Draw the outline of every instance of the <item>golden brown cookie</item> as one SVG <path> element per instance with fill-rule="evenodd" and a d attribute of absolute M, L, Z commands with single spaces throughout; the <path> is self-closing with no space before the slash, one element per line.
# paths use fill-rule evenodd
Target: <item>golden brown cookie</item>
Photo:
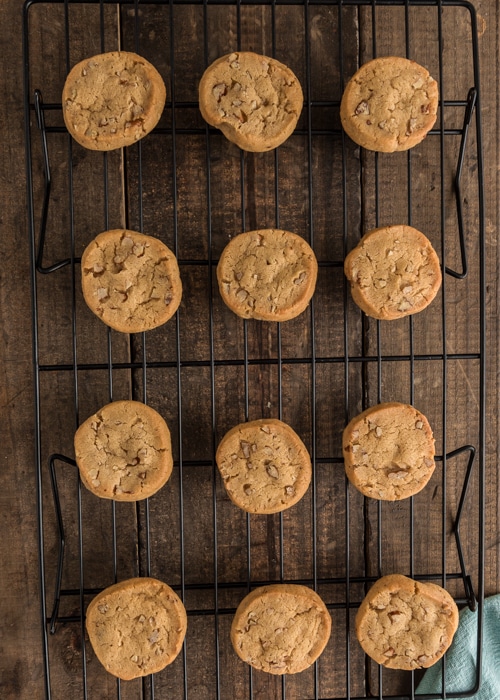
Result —
<path fill-rule="evenodd" d="M 295 128 L 302 109 L 303 101 L 302 89 L 297 78 L 289 68 L 275 59 L 249 52 L 236 52 L 220 57 L 207 68 L 201 79 L 199 87 L 199 105 L 202 116 L 209 124 L 220 129 L 227 138 L 244 150 L 258 152 L 268 151 L 279 146 L 291 135 Z"/>
<path fill-rule="evenodd" d="M 242 660 L 259 670 L 278 675 L 298 673 L 312 665 L 319 657 L 328 642 L 331 631 L 331 617 L 324 603 L 318 594 L 306 586 L 293 584 L 274 584 L 255 589 L 242 600 L 236 611 L 231 628 L 231 641 L 236 652 Z"/>
<path fill-rule="evenodd" d="M 285 321 L 296 317 L 306 309 L 314 293 L 317 278 L 318 266 L 313 250 L 301 236 L 287 231 L 272 229 L 263 229 L 240 234 L 232 239 L 223 250 L 217 269 L 217 278 L 221 295 L 225 303 L 233 312 L 242 317 L 268 321 Z"/>
<path fill-rule="evenodd" d="M 173 466 L 170 432 L 164 419 L 152 408 L 140 402 L 134 401 L 115 401 L 105 406 L 81 424 L 75 434 L 74 441 L 76 460 L 82 482 L 91 492 L 100 497 L 120 501 L 136 501 L 149 497 L 158 491 L 169 479 Z"/>
<path fill-rule="evenodd" d="M 375 499 L 392 501 L 404 499 L 417 493 L 427 484 L 435 469 L 435 447 L 433 433 L 426 417 L 411 405 L 395 402 L 378 404 L 364 411 L 349 422 L 343 433 L 343 450 L 345 469 L 349 481 L 364 495 Z"/>
<path fill-rule="evenodd" d="M 429 667 L 442 657 L 450 645 L 458 625 L 458 609 L 453 599 L 446 590 L 432 583 L 417 582 L 398 573 L 380 578 L 371 588 L 359 608 L 356 618 L 356 635 L 364 651 L 378 663 L 390 668 L 408 670 Z"/>
<path fill-rule="evenodd" d="M 84 60 L 75 65 L 67 76 L 62 94 L 63 116 L 68 131 L 78 143 L 91 150 L 108 151 L 133 144 L 151 131 L 159 121 L 165 105 L 166 91 L 163 80 L 154 66 L 145 59 L 135 53 L 120 51 L 101 54 Z"/>
<path fill-rule="evenodd" d="M 350 283 L 353 300 L 367 315 L 382 320 L 392 320 L 420 312 L 429 305 L 436 295 L 441 285 L 442 277 L 439 259 L 430 242 L 425 235 L 413 227 L 405 225 L 395 225 L 375 229 L 364 235 L 358 244 L 347 256 L 344 263 L 344 272 Z"/>
<path fill-rule="evenodd" d="M 89 604 L 86 615 L 86 629 L 95 654 L 107 671 L 123 680 L 129 680 L 160 671 L 174 660 L 181 650 L 187 627 L 187 616 L 183 603 L 174 591 L 166 584 L 156 579 L 143 577 L 130 579 L 108 587 L 96 596 Z"/>
<path fill-rule="evenodd" d="M 134 333 L 149 330 L 162 325 L 174 315 L 180 303 L 182 295 L 182 285 L 177 261 L 171 250 L 157 238 L 125 229 L 116 229 L 101 233 L 87 246 L 81 258 L 82 288 L 85 300 L 90 309 L 107 325 L 121 332 Z"/>
<path fill-rule="evenodd" d="M 261 419 L 240 424 L 228 431 L 218 446 L 216 460 L 226 491 L 233 502 L 247 512 L 267 514 L 283 511 L 298 502 L 307 491 L 312 475 L 311 460 L 308 452 L 302 441 L 292 428 L 278 419 Z"/>
<path fill-rule="evenodd" d="M 436 121 L 438 102 L 438 86 L 427 70 L 416 62 L 400 57 L 389 56 L 374 59 L 362 65 L 346 85 L 341 101 L 340 112 L 342 126 L 351 139 L 361 146 L 374 151 L 387 152 L 402 151 L 411 148 L 423 140 Z"/>

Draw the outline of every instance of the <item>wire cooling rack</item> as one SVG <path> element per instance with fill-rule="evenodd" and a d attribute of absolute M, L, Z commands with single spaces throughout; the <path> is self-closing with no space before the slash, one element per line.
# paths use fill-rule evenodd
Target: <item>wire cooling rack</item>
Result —
<path fill-rule="evenodd" d="M 24 7 L 25 105 L 33 325 L 37 489 L 42 637 L 46 697 L 99 698 L 415 698 L 418 673 L 398 674 L 379 667 L 364 657 L 354 636 L 354 614 L 369 585 L 380 576 L 394 571 L 447 586 L 459 605 L 479 610 L 475 664 L 481 660 L 484 540 L 485 321 L 484 226 L 477 32 L 475 8 L 467 2 L 280 1 L 27 2 Z M 99 231 L 126 225 L 162 238 L 178 255 L 185 292 L 177 316 L 159 330 L 128 337 L 106 328 L 83 305 L 79 283 L 80 253 Z M 88 55 L 119 48 L 139 52 L 155 64 L 167 83 L 167 106 L 159 126 L 145 140 L 121 153 L 88 153 L 72 142 L 63 125 L 59 92 L 70 67 Z M 219 55 L 238 49 L 256 50 L 288 62 L 304 85 L 305 105 L 296 133 L 272 154 L 244 154 L 203 122 L 197 110 L 196 85 L 203 69 Z M 108 401 L 130 397 L 149 403 L 165 416 L 172 431 L 175 465 L 173 477 L 157 496 L 136 505 L 100 501 L 81 487 L 73 458 L 72 436 L 79 423 Z M 124 684 L 108 675 L 96 660 L 85 636 L 84 617 L 89 599 L 105 587 L 133 575 L 154 575 L 177 589 L 188 611 L 188 631 L 183 651 L 172 665 L 158 675 Z M 239 231 L 276 226 L 299 232 L 314 246 L 320 267 L 317 291 L 308 311 L 285 325 L 239 320 L 224 307 L 215 284 L 215 266 L 224 244 Z M 341 131 L 338 110 L 343 85 L 361 62 L 382 54 L 404 55 L 425 64 L 440 83 L 439 121 L 423 143 L 406 154 L 379 155 L 358 150 Z M 434 428 L 438 456 L 435 476 L 421 494 L 396 505 L 365 500 L 344 480 L 340 436 L 346 421 L 366 406 L 385 400 L 408 401 L 425 412 Z M 300 582 L 319 591 L 333 616 L 332 638 L 319 662 L 300 675 L 281 678 L 253 672 L 230 650 L 229 627 L 237 604 L 252 587 L 272 582 Z M 438 251 L 445 273 L 442 291 L 425 313 L 388 324 L 368 320 L 352 303 L 342 271 L 344 257 L 366 229 L 387 223 L 409 223 L 425 231 Z M 276 516 L 250 516 L 239 511 L 225 496 L 213 458 L 219 439 L 235 423 L 264 416 L 282 417 L 298 431 L 311 452 L 314 474 L 310 492 L 295 507 Z M 441 689 L 433 697 L 447 697 L 444 676 Z M 475 688 L 461 688 L 459 696 L 471 695 Z"/>

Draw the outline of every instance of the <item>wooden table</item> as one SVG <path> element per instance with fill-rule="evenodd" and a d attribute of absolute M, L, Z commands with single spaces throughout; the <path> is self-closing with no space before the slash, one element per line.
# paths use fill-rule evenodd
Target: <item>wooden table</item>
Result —
<path fill-rule="evenodd" d="M 362 317 L 349 298 L 340 262 L 364 230 L 387 223 L 408 222 L 424 230 L 455 271 L 461 269 L 453 186 L 468 88 L 474 85 L 470 19 L 468 8 L 422 8 L 366 7 L 314 5 L 256 6 L 151 5 L 125 7 L 90 5 L 39 4 L 29 8 L 29 89 L 41 89 L 52 179 L 42 266 L 80 255 L 91 238 L 103 229 L 124 226 L 158 236 L 174 249 L 181 262 L 185 296 L 178 316 L 162 329 L 132 339 L 109 330 L 85 308 L 78 283 L 79 262 L 50 273 L 36 272 L 39 371 L 33 367 L 30 246 L 24 161 L 22 3 L 7 0 L 0 5 L 4 63 L 0 108 L 8 134 L 1 152 L 2 272 L 0 277 L 2 442 L 4 446 L 2 485 L 0 696 L 5 699 L 44 698 L 45 684 L 39 573 L 39 537 L 42 541 L 47 616 L 53 605 L 59 541 L 48 467 L 50 454 L 73 458 L 72 437 L 77 424 L 108 401 L 131 397 L 146 401 L 162 413 L 171 427 L 176 465 L 171 482 L 146 505 L 103 503 L 79 487 L 76 468 L 58 458 L 54 461 L 66 540 L 62 585 L 71 594 L 63 595 L 55 634 L 47 637 L 52 698 L 84 698 L 83 676 L 89 698 L 118 697 L 116 681 L 100 667 L 88 643 L 82 645 L 81 611 L 96 591 L 128 576 L 149 574 L 167 581 L 182 593 L 189 613 L 188 644 L 175 663 L 155 678 L 156 698 L 248 698 L 294 698 L 315 698 L 315 676 L 312 670 L 286 680 L 250 673 L 235 656 L 227 639 L 232 613 L 251 584 L 284 580 L 316 585 L 332 610 L 333 636 L 319 665 L 317 698 L 357 697 L 378 688 L 378 670 L 365 662 L 352 632 L 354 615 L 368 582 L 390 572 L 436 577 L 460 570 L 452 528 L 463 486 L 469 452 L 443 460 L 443 455 L 470 443 L 479 449 L 461 524 L 464 554 L 476 593 L 480 592 L 479 562 L 481 427 L 481 362 L 486 356 L 484 592 L 499 592 L 497 455 L 498 451 L 497 195 L 498 187 L 498 4 L 490 0 L 472 3 L 477 13 L 484 165 L 484 287 L 482 283 L 476 116 L 472 122 L 461 181 L 461 196 L 469 269 L 465 281 L 446 274 L 443 294 L 418 318 L 381 325 Z M 154 62 L 171 87 L 173 64 L 175 110 L 168 104 L 158 132 L 124 153 L 94 154 L 69 143 L 57 105 L 68 66 L 87 55 L 117 48 L 120 26 L 122 48 L 135 49 Z M 194 105 L 198 79 L 207 63 L 238 45 L 276 56 L 296 70 L 309 100 L 296 133 L 276 154 L 246 154 L 206 127 Z M 340 131 L 338 108 L 341 85 L 372 54 L 407 54 L 439 76 L 447 106 L 435 132 L 411 153 L 377 157 L 359 151 Z M 229 237 L 241 231 L 274 226 L 300 232 L 313 244 L 321 266 L 313 308 L 287 324 L 244 323 L 223 306 L 215 285 L 214 265 Z M 341 433 L 347 418 L 381 399 L 413 402 L 428 416 L 435 431 L 438 466 L 430 485 L 410 503 L 376 505 L 346 486 L 341 461 Z M 247 516 L 229 502 L 214 468 L 214 449 L 226 430 L 237 422 L 267 416 L 281 417 L 299 432 L 314 457 L 315 480 L 306 498 L 282 516 Z M 38 236 L 43 200 L 43 162 L 40 135 L 31 109 L 35 231 Z M 409 676 L 383 673 L 383 693 L 409 692 Z M 150 680 L 121 683 L 121 698 L 150 697 Z M 461 604 L 465 603 L 462 579 L 450 576 L 445 584 Z M 487 319 L 486 336 L 481 339 L 481 306 Z M 39 431 L 33 413 L 36 396 L 40 410 Z M 39 536 L 38 493 L 44 532 Z M 39 445 L 40 484 L 35 465 Z"/>

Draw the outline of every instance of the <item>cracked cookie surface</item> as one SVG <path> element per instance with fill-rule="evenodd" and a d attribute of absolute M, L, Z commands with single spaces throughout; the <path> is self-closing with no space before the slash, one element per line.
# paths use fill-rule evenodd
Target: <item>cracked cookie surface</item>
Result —
<path fill-rule="evenodd" d="M 364 495 L 375 499 L 392 501 L 404 499 L 419 492 L 427 484 L 435 469 L 435 446 L 432 430 L 426 417 L 413 406 L 396 402 L 390 402 L 376 405 L 364 411 L 349 422 L 343 433 L 343 452 L 346 475 L 351 483 Z"/>
<path fill-rule="evenodd" d="M 433 301 L 441 285 L 442 277 L 439 259 L 428 238 L 415 228 L 405 225 L 395 225 L 375 229 L 365 234 L 357 245 L 347 256 L 344 263 L 344 272 L 350 283 L 352 297 L 356 304 L 369 316 L 382 320 L 393 320 L 422 311 Z"/>
<path fill-rule="evenodd" d="M 359 608 L 356 618 L 356 635 L 364 651 L 378 663 L 389 668 L 407 670 L 429 667 L 442 657 L 450 645 L 458 625 L 458 609 L 453 599 L 446 590 L 435 584 L 419 582 L 399 574 L 393 574 L 381 578 L 372 586 Z"/>
<path fill-rule="evenodd" d="M 182 286 L 177 261 L 171 250 L 157 238 L 125 229 L 116 229 L 101 233 L 89 244 L 83 253 L 81 263 L 83 295 L 88 306 L 104 323 L 121 332 L 132 333 L 150 330 L 163 324 L 173 316 L 182 300 Z"/>
<path fill-rule="evenodd" d="M 290 68 L 275 59 L 251 52 L 235 52 L 219 58 L 207 68 L 201 79 L 199 87 L 199 105 L 202 116 L 209 124 L 220 129 L 228 139 L 245 151 L 262 152 L 276 148 L 288 138 L 294 130 L 301 112 L 303 103 L 303 95 L 299 81 Z"/>
<path fill-rule="evenodd" d="M 144 58 L 134 53 L 121 51 L 100 54 L 84 60 L 75 65 L 67 76 L 62 94 L 63 116 L 68 131 L 78 143 L 91 150 L 107 151 L 130 145 L 147 135 L 157 124 L 164 109 L 166 94 L 164 82 L 155 67 Z"/>
<path fill-rule="evenodd" d="M 436 121 L 438 104 L 438 88 L 437 83 L 423 66 L 406 58 L 389 56 L 374 59 L 361 66 L 347 84 L 342 97 L 340 109 L 341 122 L 345 131 L 355 143 L 367 149 L 383 152 L 403 151 L 413 147 L 423 140 Z"/>
<path fill-rule="evenodd" d="M 312 472 L 310 456 L 303 442 L 291 427 L 277 419 L 261 419 L 237 425 L 227 432 L 219 444 L 216 455 L 216 461 L 228 495 L 235 504 L 247 512 L 268 514 L 282 511 L 297 503 L 307 491 L 311 480 Z"/>
<path fill-rule="evenodd" d="M 168 585 L 156 579 L 144 577 L 130 579 L 108 587 L 96 596 L 89 604 L 86 615 L 86 627 L 92 647 L 98 659 L 108 672 L 124 680 L 129 680 L 157 672 L 174 661 L 181 649 L 187 628 L 187 615 L 181 600 Z"/>
<path fill-rule="evenodd" d="M 235 651 L 242 660 L 259 670 L 278 675 L 298 673 L 312 665 L 322 653 L 329 639 L 331 631 L 331 616 L 319 595 L 306 586 L 293 584 L 274 584 L 255 589 L 242 600 L 234 616 L 231 628 L 231 640 Z"/>
<path fill-rule="evenodd" d="M 263 229 L 239 234 L 228 243 L 222 253 L 217 268 L 217 278 L 221 295 L 225 303 L 233 312 L 242 317 L 268 321 L 285 321 L 296 317 L 306 309 L 315 291 L 318 267 L 316 258 L 312 249 L 301 236 L 287 231 L 275 229 Z"/>
<path fill-rule="evenodd" d="M 115 401 L 107 405 L 83 422 L 75 433 L 74 442 L 76 460 L 82 481 L 91 492 L 100 497 L 120 501 L 136 501 L 149 497 L 158 491 L 169 479 L 173 466 L 170 432 L 166 423 L 159 413 L 145 404 L 135 401 Z"/>

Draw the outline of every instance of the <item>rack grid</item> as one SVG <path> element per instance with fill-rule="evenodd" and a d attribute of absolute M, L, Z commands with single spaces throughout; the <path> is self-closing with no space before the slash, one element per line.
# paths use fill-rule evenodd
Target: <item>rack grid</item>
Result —
<path fill-rule="evenodd" d="M 70 679 L 73 697 L 362 699 L 416 697 L 419 673 L 390 673 L 364 657 L 355 639 L 353 617 L 366 589 L 381 575 L 394 571 L 447 586 L 460 606 L 478 610 L 476 684 L 480 683 L 484 552 L 485 346 L 485 251 L 476 9 L 468 2 L 409 0 L 253 0 L 113 2 L 102 0 L 30 0 L 24 4 L 24 42 L 29 241 L 31 253 L 37 492 L 39 534 L 42 640 L 46 698 L 61 698 Z M 123 226 L 161 237 L 177 254 L 185 291 L 180 311 L 163 328 L 129 337 L 106 328 L 84 306 L 79 285 L 80 252 L 97 232 Z M 113 154 L 87 153 L 73 142 L 64 128 L 59 97 L 64 77 L 74 63 L 94 53 L 121 48 L 143 54 L 157 66 L 167 83 L 167 104 L 160 125 L 141 143 Z M 244 154 L 201 120 L 195 95 L 201 71 L 218 55 L 245 48 L 272 55 L 291 66 L 303 84 L 305 103 L 298 129 L 283 146 L 269 154 Z M 134 505 L 100 501 L 82 489 L 72 452 L 72 434 L 81 421 L 108 401 L 130 397 L 150 404 L 165 416 L 173 434 L 174 475 L 158 495 Z M 180 657 L 162 673 L 126 684 L 109 677 L 95 659 L 85 636 L 85 609 L 91 597 L 108 585 L 133 575 L 156 575 L 178 591 L 188 610 L 188 634 Z M 320 268 L 317 291 L 309 309 L 294 321 L 276 325 L 237 319 L 222 305 L 214 273 L 224 243 L 239 231 L 270 227 L 300 231 L 316 251 Z M 428 65 L 440 86 L 440 110 L 435 127 L 420 146 L 404 154 L 372 154 L 355 147 L 341 130 L 338 111 L 343 85 L 360 63 L 390 50 Z M 433 426 L 438 451 L 436 475 L 422 493 L 398 505 L 364 500 L 345 480 L 341 455 L 341 429 L 358 410 L 385 400 L 403 400 L 425 411 Z M 238 662 L 229 646 L 229 623 L 239 601 L 252 587 L 275 582 L 300 582 L 320 592 L 333 616 L 333 636 L 319 663 L 299 676 L 267 678 Z M 391 323 L 369 320 L 352 304 L 342 267 L 346 253 L 369 227 L 398 222 L 422 227 L 437 249 L 445 272 L 442 290 L 432 305 L 418 316 Z M 313 459 L 313 480 L 308 494 L 293 508 L 275 516 L 249 516 L 230 504 L 220 483 L 214 457 L 218 441 L 234 423 L 268 415 L 288 421 L 305 440 Z M 450 58 L 457 51 L 467 58 L 460 76 Z M 428 523 L 441 532 L 439 543 L 426 539 Z M 416 39 L 415 26 L 428 27 L 428 43 Z M 469 417 L 467 425 L 455 423 L 456 406 Z M 463 688 L 459 696 L 470 696 L 475 688 Z"/>

